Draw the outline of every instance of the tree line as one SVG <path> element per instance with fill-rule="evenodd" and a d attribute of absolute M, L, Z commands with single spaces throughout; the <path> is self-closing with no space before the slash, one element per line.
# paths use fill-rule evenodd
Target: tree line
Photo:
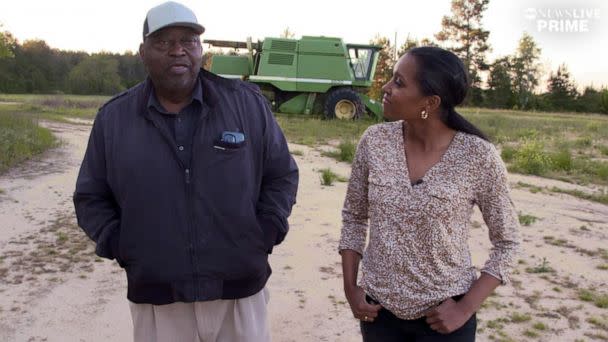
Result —
<path fill-rule="evenodd" d="M 442 18 L 441 29 L 432 39 L 426 38 L 420 40 L 409 38 L 396 50 L 399 56 L 415 46 L 440 46 L 453 52 L 462 59 L 469 73 L 471 87 L 465 104 L 470 106 L 509 109 L 549 111 L 566 111 L 608 113 L 608 89 L 604 86 L 598 88 L 588 86 L 581 92 L 572 78 L 565 63 L 561 64 L 556 70 L 549 73 L 546 85 L 538 86 L 544 75 L 540 63 L 541 49 L 528 33 L 523 34 L 516 49 L 513 54 L 496 58 L 492 63 L 488 61 L 487 54 L 491 48 L 488 40 L 490 33 L 482 27 L 483 14 L 489 4 L 489 0 L 452 0 L 451 14 Z M 372 98 L 381 99 L 381 86 L 390 79 L 395 62 L 394 53 L 396 48 L 387 37 L 377 36 L 369 42 L 382 47 L 377 67 L 375 80 L 369 94 Z"/>
<path fill-rule="evenodd" d="M 550 72 L 546 86 L 539 86 L 543 73 L 540 63 L 541 49 L 529 34 L 524 33 L 512 55 L 498 57 L 492 62 L 488 61 L 487 54 L 491 48 L 488 41 L 490 33 L 482 27 L 483 15 L 490 0 L 452 0 L 451 13 L 443 17 L 440 31 L 435 34 L 434 39 L 425 38 L 420 40 L 409 38 L 398 48 L 386 37 L 376 36 L 371 43 L 382 47 L 373 84 L 369 91 L 370 97 L 381 99 L 381 86 L 390 79 L 395 61 L 395 51 L 399 56 L 414 46 L 440 46 L 456 53 L 463 61 L 468 70 L 471 82 L 471 88 L 465 104 L 471 106 L 526 110 L 555 111 L 568 111 L 608 113 L 608 89 L 588 86 L 580 93 L 565 64 Z M 21 44 L 8 32 L 0 30 L 0 93 L 61 93 L 110 95 L 133 86 L 145 78 L 145 70 L 137 54 L 130 52 L 119 54 L 105 52 L 90 54 L 80 51 L 65 51 L 51 48 L 42 40 L 28 40 Z M 294 33 L 287 28 L 280 35 L 294 38 Z M 210 53 L 206 51 L 204 66 L 209 61 Z"/>
<path fill-rule="evenodd" d="M 8 32 L 0 32 L 0 93 L 59 93 L 111 95 L 131 87 L 146 78 L 146 72 L 137 54 L 129 52 L 118 54 L 105 52 L 90 54 L 80 51 L 67 51 L 51 48 L 42 40 L 27 40 L 21 44 Z"/>

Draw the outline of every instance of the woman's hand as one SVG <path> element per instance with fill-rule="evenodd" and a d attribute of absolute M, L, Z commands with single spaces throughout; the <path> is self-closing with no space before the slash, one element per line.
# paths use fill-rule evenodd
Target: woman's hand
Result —
<path fill-rule="evenodd" d="M 367 303 L 364 290 L 358 286 L 350 286 L 347 288 L 345 288 L 345 294 L 350 306 L 352 312 L 355 318 L 367 322 L 373 322 L 378 315 L 378 313 L 382 306 L 378 304 L 371 304 Z"/>
<path fill-rule="evenodd" d="M 443 334 L 448 334 L 460 328 L 470 319 L 474 312 L 470 312 L 461 302 L 457 302 L 451 298 L 449 298 L 439 305 L 426 312 L 426 321 L 433 330 Z"/>

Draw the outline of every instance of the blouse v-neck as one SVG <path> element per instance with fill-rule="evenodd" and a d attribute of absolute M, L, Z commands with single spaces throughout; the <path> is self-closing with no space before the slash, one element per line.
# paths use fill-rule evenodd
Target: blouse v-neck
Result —
<path fill-rule="evenodd" d="M 448 146 L 441 156 L 438 161 L 425 171 L 424 175 L 415 181 L 410 178 L 410 174 L 407 157 L 405 151 L 406 142 L 405 137 L 408 129 L 407 125 L 402 122 L 399 126 L 399 134 L 396 135 L 399 137 L 399 143 L 398 154 L 401 156 L 399 160 L 403 170 L 403 175 L 405 179 L 405 183 L 412 189 L 416 184 L 421 184 L 421 181 L 425 182 L 432 178 L 435 169 L 440 169 L 444 163 L 446 163 L 451 154 L 455 144 L 460 135 L 460 131 L 456 131 L 456 133 L 450 142 Z"/>

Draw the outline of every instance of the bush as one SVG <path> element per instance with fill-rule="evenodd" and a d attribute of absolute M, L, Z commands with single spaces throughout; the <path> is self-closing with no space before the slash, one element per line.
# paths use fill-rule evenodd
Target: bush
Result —
<path fill-rule="evenodd" d="M 569 150 L 565 149 L 561 149 L 561 150 L 551 156 L 552 166 L 554 170 L 566 171 L 570 171 L 573 166 L 572 156 Z"/>
<path fill-rule="evenodd" d="M 502 147 L 501 156 L 504 162 L 511 162 L 513 159 L 516 153 L 516 149 L 510 146 L 504 146 Z"/>
<path fill-rule="evenodd" d="M 551 159 L 544 151 L 544 146 L 541 141 L 533 140 L 528 140 L 520 146 L 519 150 L 515 153 L 513 167 L 514 170 L 525 174 L 542 175 L 551 169 Z"/>

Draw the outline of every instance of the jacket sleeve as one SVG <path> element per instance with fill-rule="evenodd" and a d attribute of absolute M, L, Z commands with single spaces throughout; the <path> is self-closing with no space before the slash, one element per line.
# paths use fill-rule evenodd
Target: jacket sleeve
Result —
<path fill-rule="evenodd" d="M 77 180 L 75 192 L 73 198 L 78 224 L 96 244 L 96 254 L 101 257 L 112 259 L 117 257 L 118 244 L 119 238 L 120 211 L 107 181 L 106 168 L 105 141 L 101 111 L 96 118 L 91 131 L 87 147 Z"/>
<path fill-rule="evenodd" d="M 262 176 L 260 193 L 256 207 L 257 220 L 264 232 L 265 244 L 268 253 L 272 252 L 272 247 L 282 242 L 289 229 L 287 218 L 290 214 L 292 207 L 295 203 L 299 176 L 298 168 L 288 149 L 287 142 L 270 109 L 265 100 L 260 99 L 259 106 L 264 113 L 265 126 L 263 136 L 263 155 Z"/>

